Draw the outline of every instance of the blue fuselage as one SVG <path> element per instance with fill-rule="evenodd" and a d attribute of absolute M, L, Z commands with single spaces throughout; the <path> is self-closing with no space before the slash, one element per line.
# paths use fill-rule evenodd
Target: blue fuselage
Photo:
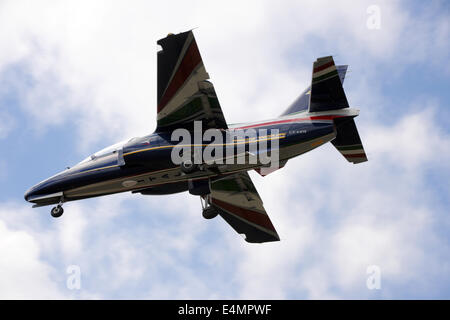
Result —
<path fill-rule="evenodd" d="M 145 137 L 132 139 L 119 148 L 108 153 L 92 157 L 41 182 L 27 191 L 25 195 L 25 199 L 38 205 L 44 205 L 58 203 L 63 196 L 64 201 L 69 201 L 127 191 L 140 192 L 144 194 L 167 194 L 189 190 L 189 181 L 203 179 L 238 171 L 255 169 L 262 166 L 259 164 L 211 165 L 208 170 L 196 171 L 191 174 L 181 173 L 179 164 L 175 164 L 171 159 L 172 152 L 175 146 L 179 145 L 179 141 L 171 141 L 171 133 L 154 133 Z M 304 120 L 300 121 L 288 119 L 236 127 L 220 131 L 224 141 L 219 144 L 224 156 L 232 149 L 236 152 L 244 148 L 247 153 L 266 153 L 272 151 L 279 151 L 279 160 L 284 161 L 310 150 L 333 139 L 335 135 L 335 128 L 332 120 Z M 239 130 L 253 130 L 256 135 L 249 139 L 227 139 L 234 132 Z M 190 143 L 203 150 L 216 141 L 209 141 L 201 140 L 200 147 L 197 140 Z M 254 144 L 259 145 L 255 150 Z"/>

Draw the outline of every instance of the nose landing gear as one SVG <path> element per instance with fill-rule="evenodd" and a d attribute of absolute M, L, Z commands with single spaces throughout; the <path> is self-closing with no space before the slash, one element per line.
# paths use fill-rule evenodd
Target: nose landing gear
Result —
<path fill-rule="evenodd" d="M 51 211 L 51 216 L 55 218 L 57 218 L 61 216 L 62 216 L 62 215 L 64 211 L 64 210 L 60 204 L 58 204 L 58 205 L 52 208 Z"/>
<path fill-rule="evenodd" d="M 51 210 L 51 216 L 55 218 L 61 217 L 64 212 L 64 209 L 62 208 L 63 200 L 64 200 L 62 196 L 61 199 L 57 206 L 53 207 Z"/>

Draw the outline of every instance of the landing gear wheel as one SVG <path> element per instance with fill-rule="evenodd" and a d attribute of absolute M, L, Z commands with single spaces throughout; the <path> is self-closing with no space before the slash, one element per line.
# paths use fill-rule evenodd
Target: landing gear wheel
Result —
<path fill-rule="evenodd" d="M 203 208 L 202 214 L 205 219 L 211 219 L 215 218 L 218 214 L 218 211 L 213 207 L 209 207 L 204 209 Z"/>
<path fill-rule="evenodd" d="M 55 218 L 57 218 L 61 216 L 62 216 L 62 215 L 64 211 L 61 205 L 58 205 L 54 207 L 51 210 L 51 216 Z"/>
<path fill-rule="evenodd" d="M 206 219 L 212 219 L 216 217 L 219 213 L 220 212 L 211 205 L 212 197 L 211 199 L 211 194 L 208 194 L 200 196 L 200 199 L 202 207 L 202 216 Z"/>
<path fill-rule="evenodd" d="M 187 161 L 183 161 L 180 166 L 182 172 L 186 173 L 186 174 L 194 172 L 196 170 L 197 166 L 192 160 L 185 160 Z"/>

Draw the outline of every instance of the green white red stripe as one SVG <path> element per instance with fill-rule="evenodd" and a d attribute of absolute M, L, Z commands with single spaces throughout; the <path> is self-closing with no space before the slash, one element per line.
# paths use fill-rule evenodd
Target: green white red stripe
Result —
<path fill-rule="evenodd" d="M 332 57 L 327 57 L 319 59 L 314 63 L 313 70 L 312 82 L 315 83 L 328 79 L 335 76 L 338 76 L 338 73 Z"/>
<path fill-rule="evenodd" d="M 354 144 L 356 145 L 352 145 L 336 146 L 336 147 L 343 156 L 350 162 L 357 163 L 367 161 L 367 157 L 363 148 L 362 144 Z"/>

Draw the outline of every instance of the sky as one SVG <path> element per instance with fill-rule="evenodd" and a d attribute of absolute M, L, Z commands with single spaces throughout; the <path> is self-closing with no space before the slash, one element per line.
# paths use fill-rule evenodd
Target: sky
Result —
<path fill-rule="evenodd" d="M 279 1 L 19 1 L 0 1 L 0 189 L 0 299 L 436 299 L 450 299 L 450 127 L 449 2 L 441 1 Z M 199 198 L 186 193 L 166 196 L 146 196 L 126 193 L 64 204 L 64 216 L 53 220 L 47 207 L 32 209 L 22 196 L 29 187 L 117 141 L 152 133 L 156 126 L 156 41 L 168 34 L 193 29 L 202 57 L 229 124 L 277 117 L 310 84 L 312 63 L 317 57 L 333 55 L 336 63 L 350 65 L 344 86 L 350 105 L 361 110 L 356 121 L 369 161 L 355 166 L 347 161 L 329 144 L 289 161 L 283 169 L 264 177 L 249 172 L 282 241 L 257 245 L 247 243 L 219 217 L 210 221 L 202 218 Z M 378 286 L 367 286 L 373 270 L 377 270 Z M 68 284 L 77 269 L 77 287 Z"/>

